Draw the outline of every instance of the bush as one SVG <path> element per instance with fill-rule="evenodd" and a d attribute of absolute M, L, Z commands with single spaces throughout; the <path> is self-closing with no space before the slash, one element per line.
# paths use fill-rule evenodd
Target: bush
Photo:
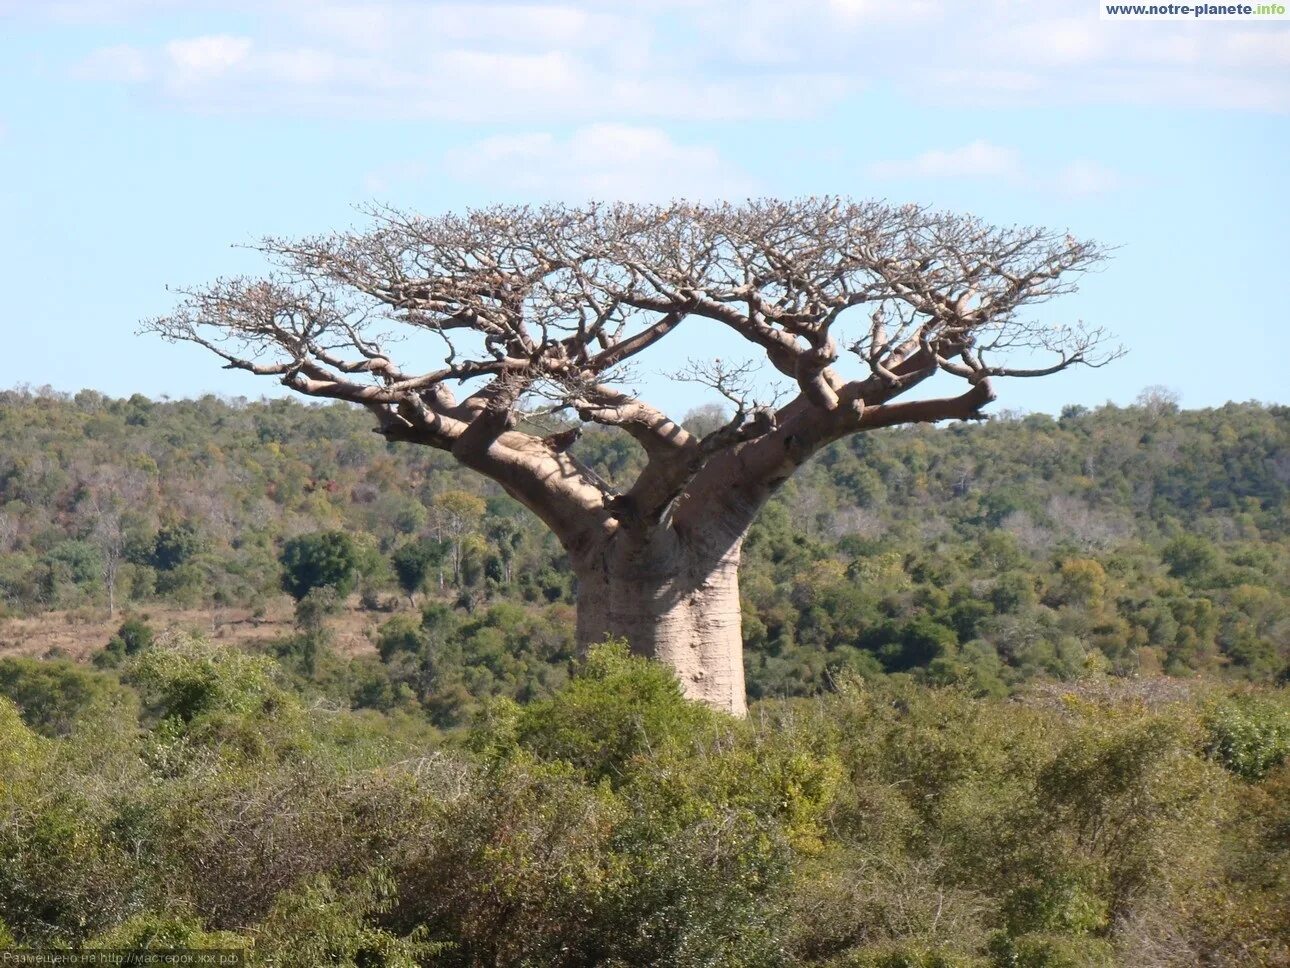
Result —
<path fill-rule="evenodd" d="M 990 953 L 997 968 L 1113 968 L 1124 963 L 1117 959 L 1113 945 L 1106 940 L 1095 938 L 1075 938 L 1059 935 L 1030 934 L 1015 938 L 1000 934 L 990 946 Z"/>
<path fill-rule="evenodd" d="M 0 694 L 15 703 L 25 723 L 40 734 L 51 737 L 68 735 L 82 719 L 97 713 L 126 709 L 127 716 L 135 705 L 135 698 L 110 676 L 87 669 L 67 660 L 42 660 L 8 657 L 0 659 Z"/>
<path fill-rule="evenodd" d="M 574 680 L 557 697 L 531 704 L 521 712 L 515 727 L 517 742 L 539 758 L 568 762 L 593 780 L 607 779 L 615 783 L 623 780 L 630 761 L 648 752 L 664 752 L 674 745 L 687 742 L 716 727 L 717 714 L 684 699 L 679 682 L 671 670 L 657 663 L 631 656 L 625 642 L 615 641 L 592 649 Z"/>
<path fill-rule="evenodd" d="M 375 917 L 391 909 L 393 885 L 386 877 L 375 874 L 355 883 L 337 885 L 325 875 L 314 878 L 281 895 L 257 931 L 257 958 L 276 966 L 306 968 L 325 965 L 347 968 L 417 968 L 449 946 L 428 942 L 424 928 L 417 928 L 402 938 L 373 923 Z"/>
<path fill-rule="evenodd" d="M 1286 837 L 1290 765 L 1270 766 L 1267 726 L 1286 708 L 1282 694 L 1252 692 L 1213 703 L 1152 683 L 1128 695 L 1103 681 L 1028 691 L 1005 701 L 977 699 L 957 687 L 927 688 L 908 675 L 847 681 L 822 698 L 762 703 L 740 721 L 687 701 L 669 670 L 629 655 L 621 642 L 593 649 L 573 678 L 527 706 L 494 700 L 473 725 L 445 739 L 369 657 L 357 692 L 416 710 L 385 715 L 301 699 L 271 660 L 171 634 L 124 662 L 125 702 L 84 702 L 41 735 L 0 697 L 0 917 L 16 943 L 152 950 L 171 945 L 244 948 L 251 964 L 657 966 L 932 968 L 1286 963 L 1290 950 Z M 455 618 L 431 609 L 422 624 L 390 623 L 384 635 L 463 652 Z M 56 664 L 50 678 L 23 673 L 14 692 L 56 702 L 64 675 L 115 685 L 111 675 Z M 493 608 L 459 626 L 503 651 L 524 615 Z M 1246 769 L 1248 782 L 1234 780 L 1205 755 Z M 340 696 L 357 668 L 335 661 Z M 396 663 L 413 656 L 396 643 L 385 650 Z M 980 651 L 970 643 L 954 661 L 966 662 Z"/>
<path fill-rule="evenodd" d="M 126 680 L 138 690 L 148 711 L 158 720 L 175 719 L 188 723 L 206 714 L 217 712 L 270 714 L 293 701 L 282 685 L 276 665 L 269 659 L 248 655 L 233 649 L 213 646 L 196 637 L 176 633 L 160 641 L 155 648 L 139 655 L 124 670 Z"/>
<path fill-rule="evenodd" d="M 93 660 L 95 665 L 104 668 L 113 668 L 118 666 L 126 659 L 150 648 L 155 640 L 155 632 L 143 618 L 131 617 L 125 621 L 100 653 L 96 654 Z"/>
<path fill-rule="evenodd" d="M 299 601 L 314 589 L 326 586 L 333 588 L 339 598 L 343 599 L 352 591 L 357 581 L 361 549 L 348 533 L 339 530 L 304 535 L 291 539 L 284 544 L 280 557 L 282 569 L 282 588 Z"/>
<path fill-rule="evenodd" d="M 1249 781 L 1261 780 L 1274 768 L 1285 762 L 1290 754 L 1290 701 L 1282 694 L 1275 697 L 1235 697 L 1213 704 L 1205 718 L 1207 734 L 1205 752 L 1231 772 Z"/>
<path fill-rule="evenodd" d="M 24 725 L 11 701 L 0 697 L 0 919 L 20 942 L 40 946 L 54 941 L 79 940 L 126 917 L 140 895 L 143 872 L 135 857 L 119 842 L 109 824 L 111 810 L 105 805 L 101 783 L 89 782 L 75 769 L 84 762 L 81 758 L 60 756 L 67 741 L 42 739 Z M 121 764 L 100 748 L 100 763 L 111 775 Z M 129 766 L 117 773 L 119 780 L 131 781 Z"/>
<path fill-rule="evenodd" d="M 108 931 L 93 938 L 85 944 L 85 949 L 128 952 L 166 951 L 176 949 L 217 950 L 235 950 L 246 951 L 251 945 L 250 939 L 231 932 L 211 932 L 204 930 L 200 920 L 194 916 L 182 914 L 161 914 L 149 912 L 132 917 Z"/>
<path fill-rule="evenodd" d="M 411 599 L 415 593 L 422 590 L 434 568 L 443 566 L 450 550 L 448 543 L 433 539 L 421 538 L 400 546 L 390 558 L 400 587 Z"/>

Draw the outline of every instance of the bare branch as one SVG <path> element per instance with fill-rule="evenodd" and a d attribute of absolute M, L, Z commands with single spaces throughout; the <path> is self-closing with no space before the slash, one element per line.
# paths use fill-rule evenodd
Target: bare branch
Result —
<path fill-rule="evenodd" d="M 1121 355 L 1099 328 L 1056 324 L 1026 314 L 1074 288 L 1079 276 L 1103 262 L 1108 250 L 1061 232 L 1029 227 L 996 228 L 969 216 L 828 197 L 709 205 L 496 207 L 430 218 L 384 208 L 370 209 L 370 227 L 298 240 L 266 239 L 257 247 L 273 268 L 263 279 L 225 279 L 182 293 L 175 311 L 142 327 L 168 340 L 192 342 L 216 354 L 228 367 L 275 378 L 300 393 L 349 401 L 372 410 L 385 437 L 434 445 L 502 482 L 571 540 L 624 520 L 658 521 L 692 486 L 704 490 L 708 466 L 730 468 L 756 486 L 770 486 L 831 438 L 892 423 L 977 416 L 995 378 L 1045 376 L 1075 365 L 1101 366 Z M 760 380 L 751 368 L 720 362 L 692 367 L 673 378 L 699 382 L 734 406 L 730 423 L 700 440 L 625 386 L 624 366 L 653 352 L 696 320 L 716 323 L 757 347 L 776 371 L 792 380 L 797 398 L 780 409 L 754 399 Z M 644 447 L 649 463 L 629 492 L 620 496 L 580 467 L 558 440 L 519 431 L 526 398 L 545 400 L 547 411 L 622 430 Z M 399 333 L 434 335 L 446 350 L 442 365 L 428 366 L 392 353 Z M 896 401 L 939 372 L 967 382 L 962 396 L 908 403 Z M 449 387 L 469 387 L 460 403 Z"/>

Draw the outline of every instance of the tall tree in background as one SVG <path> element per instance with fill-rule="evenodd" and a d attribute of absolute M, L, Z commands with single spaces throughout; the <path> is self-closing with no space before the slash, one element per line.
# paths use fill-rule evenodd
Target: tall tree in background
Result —
<path fill-rule="evenodd" d="M 450 490 L 436 496 L 431 503 L 429 517 L 436 539 L 446 542 L 450 550 L 454 583 L 460 585 L 462 577 L 462 558 L 465 539 L 475 532 L 482 521 L 486 511 L 486 502 L 480 497 L 461 490 Z"/>
<path fill-rule="evenodd" d="M 375 209 L 373 228 L 294 241 L 268 239 L 260 247 L 277 269 L 266 278 L 235 278 L 187 292 L 175 311 L 144 326 L 168 339 L 195 342 L 218 354 L 230 367 L 276 378 L 303 394 L 351 401 L 372 411 L 385 438 L 437 447 L 497 483 L 545 522 L 567 550 L 579 587 L 578 638 L 584 645 L 614 634 L 675 669 L 689 695 L 739 715 L 745 708 L 737 574 L 742 537 L 771 494 L 822 446 L 852 433 L 910 423 L 979 419 L 999 377 L 1049 375 L 1076 364 L 1101 365 L 1118 352 L 1101 349 L 1101 330 L 1036 322 L 1021 311 L 1074 288 L 1073 278 L 1103 260 L 1104 249 L 1062 233 L 1038 228 L 995 228 L 969 216 L 828 198 L 742 204 L 497 208 L 433 218 Z M 727 400 L 734 415 L 707 433 L 692 433 L 628 388 L 632 365 L 659 349 L 694 348 L 699 324 L 725 328 L 766 359 L 789 390 L 788 402 L 758 403 L 752 364 L 719 359 L 691 364 L 674 377 L 704 383 Z M 582 465 L 571 450 L 579 424 L 543 435 L 539 417 L 605 425 L 631 435 L 648 457 L 637 480 L 616 487 Z M 443 347 L 443 364 L 426 370 L 395 359 L 396 325 L 404 335 L 424 334 Z M 962 381 L 956 392 L 906 398 L 934 378 Z"/>

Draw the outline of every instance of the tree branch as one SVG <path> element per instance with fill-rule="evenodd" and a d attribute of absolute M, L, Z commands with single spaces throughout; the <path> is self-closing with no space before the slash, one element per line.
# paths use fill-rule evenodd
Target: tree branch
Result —
<path fill-rule="evenodd" d="M 199 344 L 234 369 L 273 378 L 306 395 L 344 400 L 368 408 L 386 439 L 434 445 L 495 480 L 549 523 L 566 543 L 612 533 L 625 522 L 699 521 L 703 501 L 753 508 L 817 449 L 847 433 L 923 420 L 974 419 L 993 395 L 992 378 L 1045 376 L 1075 365 L 1103 366 L 1123 351 L 1105 348 L 1101 329 L 1047 324 L 1021 312 L 1074 290 L 1078 275 L 1097 267 L 1108 250 L 1062 233 L 1036 228 L 996 228 L 968 216 L 831 197 L 714 205 L 497 207 L 432 218 L 375 208 L 372 228 L 291 241 L 267 239 L 258 248 L 275 269 L 263 279 L 226 279 L 182 294 L 175 311 L 142 327 L 169 340 Z M 799 397 L 779 410 L 756 406 L 724 376 L 706 382 L 735 405 L 731 421 L 701 440 L 623 387 L 622 364 L 642 358 L 698 319 L 716 322 L 758 348 L 777 372 L 793 380 Z M 647 452 L 646 468 L 624 494 L 616 494 L 555 441 L 516 431 L 526 396 L 545 396 L 586 422 L 622 429 Z M 442 367 L 397 364 L 380 327 L 435 334 L 448 349 Z M 968 383 L 961 396 L 910 402 L 898 400 L 938 372 Z M 848 344 L 862 368 L 859 377 L 842 376 L 837 329 L 865 311 L 864 335 Z M 448 386 L 485 381 L 459 403 Z"/>

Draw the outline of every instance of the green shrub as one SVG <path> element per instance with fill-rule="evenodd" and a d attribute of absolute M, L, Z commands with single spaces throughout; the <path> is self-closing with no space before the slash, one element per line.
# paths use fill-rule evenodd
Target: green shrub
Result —
<path fill-rule="evenodd" d="M 304 535 L 288 540 L 284 545 L 279 559 L 282 567 L 282 588 L 299 601 L 314 589 L 327 586 L 335 589 L 337 595 L 342 599 L 352 591 L 357 581 L 362 550 L 348 533 L 341 531 L 328 531 Z"/>
<path fill-rule="evenodd" d="M 373 919 L 391 908 L 393 885 L 387 878 L 374 874 L 356 882 L 338 885 L 325 875 L 317 877 L 281 895 L 263 922 L 256 929 L 256 962 L 291 968 L 315 968 L 321 964 L 346 968 L 418 968 L 448 947 L 426 940 L 424 928 L 415 929 L 406 936 L 398 936 L 378 926 Z"/>
<path fill-rule="evenodd" d="M 844 958 L 833 963 L 837 968 L 985 968 L 988 962 L 976 956 L 959 952 L 947 952 L 910 945 L 885 945 L 850 953 Z"/>
<path fill-rule="evenodd" d="M 1253 696 L 1235 697 L 1213 704 L 1205 716 L 1206 737 L 1205 752 L 1231 772 L 1247 780 L 1258 781 L 1290 757 L 1290 703 L 1283 692 L 1275 696 Z"/>
<path fill-rule="evenodd" d="M 213 646 L 194 636 L 173 634 L 137 657 L 125 670 L 125 679 L 137 688 L 149 711 L 158 719 L 176 718 L 186 723 L 211 712 L 248 713 L 253 712 L 268 713 L 292 701 L 283 687 L 275 665 L 270 659 L 249 655 L 232 648 Z"/>
<path fill-rule="evenodd" d="M 131 617 L 124 622 L 102 651 L 95 655 L 93 661 L 96 666 L 110 668 L 118 666 L 125 660 L 151 647 L 155 640 L 155 631 L 140 617 Z"/>
<path fill-rule="evenodd" d="M 989 947 L 995 968 L 1117 968 L 1122 963 L 1116 958 L 1113 946 L 1105 940 L 1096 938 L 1038 934 L 1029 934 L 1018 937 L 998 936 Z"/>
<path fill-rule="evenodd" d="M 178 949 L 247 951 L 251 945 L 250 939 L 232 932 L 206 931 L 198 918 L 190 915 L 149 912 L 137 915 L 86 942 L 85 948 L 93 950 L 132 952 L 159 951 Z"/>
<path fill-rule="evenodd" d="M 131 711 L 135 704 L 135 697 L 121 687 L 115 678 L 86 668 L 67 660 L 42 660 L 14 657 L 0 658 L 0 696 L 6 697 L 16 705 L 24 721 L 40 734 L 51 737 L 67 735 L 85 718 L 115 709 Z"/>
<path fill-rule="evenodd" d="M 515 725 L 516 737 L 522 747 L 542 759 L 569 762 L 594 781 L 605 779 L 619 783 L 634 758 L 692 740 L 715 727 L 719 717 L 707 708 L 684 700 L 680 685 L 671 670 L 661 664 L 631 656 L 625 641 L 604 643 L 590 651 L 578 675 L 557 697 L 533 703 L 523 709 Z"/>
<path fill-rule="evenodd" d="M 69 771 L 69 761 L 59 756 L 62 740 L 43 740 L 22 723 L 12 702 L 0 697 L 0 919 L 23 942 L 36 945 L 80 940 L 123 917 L 138 898 L 144 873 L 134 857 L 114 835 L 102 788 Z"/>

